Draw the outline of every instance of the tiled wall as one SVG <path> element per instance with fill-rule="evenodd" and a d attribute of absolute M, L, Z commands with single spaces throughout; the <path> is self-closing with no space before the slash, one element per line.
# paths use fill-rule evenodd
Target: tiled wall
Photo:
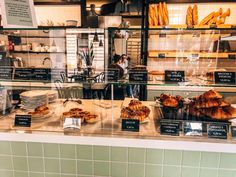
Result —
<path fill-rule="evenodd" d="M 236 177 L 236 154 L 181 151 L 151 149 L 111 147 L 101 146 L 72 145 L 56 144 L 28 143 L 20 142 L 0 142 L 0 177 L 103 177 L 101 176 L 108 177 Z"/>

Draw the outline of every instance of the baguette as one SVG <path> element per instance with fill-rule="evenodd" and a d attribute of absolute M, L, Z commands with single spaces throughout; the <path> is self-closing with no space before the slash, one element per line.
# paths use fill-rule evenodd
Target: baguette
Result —
<path fill-rule="evenodd" d="M 163 3 L 163 17 L 164 25 L 168 25 L 169 23 L 169 18 L 167 5 L 164 1 Z"/>
<path fill-rule="evenodd" d="M 216 24 L 217 22 L 218 17 L 222 15 L 223 12 L 221 7 L 218 12 L 215 13 L 213 18 L 208 22 L 208 25 Z"/>
<path fill-rule="evenodd" d="M 202 20 L 199 25 L 204 25 L 208 24 L 209 21 L 214 17 L 215 13 L 216 12 L 213 12 L 211 13 Z"/>
<path fill-rule="evenodd" d="M 230 9 L 227 10 L 227 11 L 220 16 L 220 19 L 218 23 L 221 24 L 225 24 L 226 18 L 227 17 L 229 17 L 231 13 Z"/>
<path fill-rule="evenodd" d="M 159 21 L 159 25 L 162 25 L 160 26 L 164 25 L 163 16 L 163 11 L 162 4 L 160 1 L 159 5 L 159 9 L 158 7 L 159 12 L 158 17 Z"/>
<path fill-rule="evenodd" d="M 150 28 L 152 26 L 154 26 L 154 11 L 153 6 L 149 6 L 149 18 L 148 16 L 149 20 L 149 24 Z"/>
<path fill-rule="evenodd" d="M 198 6 L 195 4 L 193 7 L 193 25 L 197 25 L 198 23 Z"/>
<path fill-rule="evenodd" d="M 192 21 L 193 17 L 193 10 L 191 6 L 189 6 L 187 10 L 186 21 L 187 26 L 192 26 L 193 24 L 193 19 Z"/>
<path fill-rule="evenodd" d="M 159 24 L 158 13 L 159 15 L 158 5 L 155 5 L 154 8 L 154 13 L 155 11 L 154 15 L 155 13 L 154 18 L 154 26 L 158 26 Z"/>

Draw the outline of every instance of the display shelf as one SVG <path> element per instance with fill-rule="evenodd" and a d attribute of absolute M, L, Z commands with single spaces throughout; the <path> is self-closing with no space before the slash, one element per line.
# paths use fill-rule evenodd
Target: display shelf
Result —
<path fill-rule="evenodd" d="M 148 53 L 148 57 L 153 58 L 203 58 L 220 59 L 233 59 L 232 56 L 236 56 L 236 53 L 219 53 L 215 52 L 211 53 L 207 52 L 202 52 L 194 51 L 188 52 L 184 51 L 184 52 L 180 50 L 180 52 L 176 51 L 151 51 L 151 49 Z M 236 60 L 236 57 L 235 58 Z"/>
<path fill-rule="evenodd" d="M 29 54 L 27 53 L 36 54 L 66 54 L 66 52 L 42 52 L 28 51 L 11 51 L 11 53 L 16 53 Z"/>

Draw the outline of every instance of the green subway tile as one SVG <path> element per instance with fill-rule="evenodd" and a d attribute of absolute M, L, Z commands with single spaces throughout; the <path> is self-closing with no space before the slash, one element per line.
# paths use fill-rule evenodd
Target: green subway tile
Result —
<path fill-rule="evenodd" d="M 60 177 L 78 177 L 75 175 L 63 174 L 62 173 Z"/>
<path fill-rule="evenodd" d="M 163 152 L 165 152 L 161 149 L 147 149 L 146 156 L 146 163 L 155 164 L 162 164 L 163 162 Z"/>
<path fill-rule="evenodd" d="M 219 177 L 236 177 L 236 170 L 224 170 L 220 169 L 219 172 Z"/>
<path fill-rule="evenodd" d="M 200 176 L 198 177 L 217 177 L 217 169 L 207 169 L 209 168 L 202 169 L 201 167 L 200 172 Z"/>
<path fill-rule="evenodd" d="M 96 162 L 95 160 L 94 165 L 94 175 L 97 176 L 109 176 L 110 174 L 109 175 L 110 164 L 107 162 Z"/>
<path fill-rule="evenodd" d="M 49 173 L 45 173 L 45 177 L 60 177 L 60 174 Z"/>
<path fill-rule="evenodd" d="M 55 173 L 60 173 L 60 170 L 59 159 L 49 159 L 45 158 L 44 161 L 45 159 L 45 170 L 46 172 Z"/>
<path fill-rule="evenodd" d="M 13 157 L 13 160 L 14 170 L 24 171 L 28 171 L 27 158 L 25 157 Z"/>
<path fill-rule="evenodd" d="M 186 167 L 182 167 L 182 173 L 181 177 L 198 177 L 199 175 L 199 168 Z"/>
<path fill-rule="evenodd" d="M 38 173 L 30 172 L 30 177 L 44 177 L 44 173 Z"/>
<path fill-rule="evenodd" d="M 76 160 L 61 160 L 61 173 L 72 174 L 76 174 Z"/>
<path fill-rule="evenodd" d="M 201 167 L 217 168 L 219 163 L 220 154 L 219 153 L 209 152 L 202 152 L 201 157 Z"/>
<path fill-rule="evenodd" d="M 142 164 L 128 164 L 128 177 L 144 177 L 144 165 Z"/>
<path fill-rule="evenodd" d="M 140 163 L 144 163 L 145 159 L 145 149 L 143 148 L 129 148 L 128 151 L 128 161 L 131 162 Z"/>
<path fill-rule="evenodd" d="M 94 146 L 94 160 L 98 160 L 109 161 L 109 147 L 105 146 Z"/>
<path fill-rule="evenodd" d="M 173 150 L 164 150 L 164 164 L 167 165 L 180 165 L 181 163 L 181 159 L 182 153 L 181 151 Z"/>
<path fill-rule="evenodd" d="M 88 161 L 78 160 L 77 163 L 77 170 L 79 174 L 84 175 L 93 175 L 93 163 L 92 161 Z"/>
<path fill-rule="evenodd" d="M 163 177 L 180 177 L 181 171 L 181 167 L 175 166 L 164 166 L 163 171 Z"/>
<path fill-rule="evenodd" d="M 126 177 L 127 165 L 127 163 L 124 163 L 112 162 L 111 167 L 111 177 Z"/>
<path fill-rule="evenodd" d="M 221 156 L 220 164 L 220 168 L 231 169 L 236 169 L 236 154 L 230 153 L 222 153 Z"/>
<path fill-rule="evenodd" d="M 60 147 L 60 157 L 62 158 L 66 158 L 75 159 L 76 157 L 76 149 L 75 145 L 63 144 L 61 144 Z"/>
<path fill-rule="evenodd" d="M 128 148 L 120 147 L 112 147 L 111 150 L 111 161 L 122 162 L 127 162 L 128 160 Z"/>
<path fill-rule="evenodd" d="M 200 152 L 192 151 L 183 151 L 183 155 L 182 164 L 183 166 L 187 166 L 198 167 L 200 162 Z"/>
<path fill-rule="evenodd" d="M 27 156 L 26 147 L 26 143 L 24 142 L 11 142 L 12 150 L 13 155 L 22 156 Z"/>
<path fill-rule="evenodd" d="M 0 141 L 0 154 L 5 155 L 11 155 L 11 153 L 10 142 L 6 141 Z"/>
<path fill-rule="evenodd" d="M 76 146 L 77 150 L 77 159 L 91 160 L 93 159 L 92 154 L 92 146 L 84 145 L 78 145 Z"/>
<path fill-rule="evenodd" d="M 162 177 L 162 166 L 158 165 L 146 165 L 145 168 L 145 177 Z"/>
<path fill-rule="evenodd" d="M 44 152 L 44 156 L 47 157 L 59 157 L 59 146 L 58 144 L 46 143 L 44 145 L 43 143 Z"/>
<path fill-rule="evenodd" d="M 27 143 L 28 152 L 28 156 L 33 156 L 42 157 L 43 155 L 43 148 L 41 143 L 35 143 L 29 142 L 31 143 Z"/>
<path fill-rule="evenodd" d="M 29 172 L 16 171 L 14 171 L 14 176 L 17 177 L 30 177 L 28 173 Z"/>
<path fill-rule="evenodd" d="M 1 170 L 0 172 L 0 176 L 3 177 L 13 177 L 14 176 L 14 172 L 12 171 L 7 171 Z"/>
<path fill-rule="evenodd" d="M 11 156 L 0 156 L 0 169 L 11 170 L 13 170 L 12 163 L 12 161 Z"/>
<path fill-rule="evenodd" d="M 44 167 L 43 158 L 30 157 L 28 158 L 29 166 L 29 170 L 33 172 L 42 172 L 44 171 Z"/>
<path fill-rule="evenodd" d="M 82 175 L 77 175 L 77 177 L 94 177 L 94 176 Z"/>

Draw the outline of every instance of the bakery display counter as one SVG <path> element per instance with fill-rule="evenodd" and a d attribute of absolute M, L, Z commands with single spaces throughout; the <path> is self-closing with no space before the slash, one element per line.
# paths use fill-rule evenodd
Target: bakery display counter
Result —
<path fill-rule="evenodd" d="M 79 102 L 59 100 L 49 104 L 46 108 L 42 106 L 37 108 L 34 110 L 28 110 L 20 109 L 14 110 L 9 114 L 1 117 L 0 122 L 0 140 L 5 141 L 21 141 L 34 142 L 51 143 L 74 144 L 99 145 L 108 146 L 130 147 L 153 148 L 202 151 L 223 152 L 236 152 L 236 142 L 232 137 L 229 130 L 227 139 L 222 139 L 208 138 L 205 131 L 202 136 L 187 136 L 182 132 L 177 136 L 164 135 L 160 134 L 161 108 L 153 101 L 145 101 L 141 102 L 137 101 L 131 101 L 134 99 L 126 99 L 124 100 L 80 100 Z M 138 132 L 133 131 L 129 131 L 122 129 L 122 125 L 121 114 L 128 121 L 133 115 L 135 119 L 140 121 Z M 16 115 L 30 115 L 32 116 L 31 127 L 23 127 L 15 126 Z M 68 120 L 74 116 L 78 118 L 77 114 L 84 115 L 82 122 L 70 122 L 73 126 L 68 125 Z"/>

